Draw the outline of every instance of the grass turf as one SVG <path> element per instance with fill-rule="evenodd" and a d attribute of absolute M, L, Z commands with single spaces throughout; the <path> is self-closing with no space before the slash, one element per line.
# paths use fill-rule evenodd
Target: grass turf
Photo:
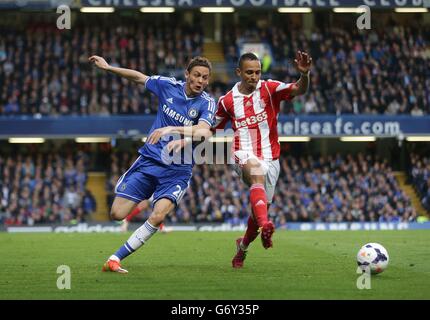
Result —
<path fill-rule="evenodd" d="M 130 234 L 14 234 L 0 233 L 0 299 L 224 299 L 406 299 L 430 299 L 430 231 L 418 230 L 414 231 L 379 231 L 297 232 L 277 231 L 274 235 L 274 249 L 263 250 L 259 237 L 251 246 L 243 269 L 232 269 L 231 260 L 235 252 L 235 240 L 240 234 L 236 232 L 177 232 L 156 235 L 143 247 L 124 261 L 123 265 L 130 274 L 102 273 L 101 268 L 107 257 L 118 249 Z M 368 242 L 379 242 L 387 248 L 390 258 L 388 269 L 380 275 L 371 277 L 371 290 L 360 290 L 356 288 L 357 275 L 355 258 L 360 246 Z M 57 268 L 61 265 L 68 265 L 71 269 L 71 290 L 57 290 Z"/>

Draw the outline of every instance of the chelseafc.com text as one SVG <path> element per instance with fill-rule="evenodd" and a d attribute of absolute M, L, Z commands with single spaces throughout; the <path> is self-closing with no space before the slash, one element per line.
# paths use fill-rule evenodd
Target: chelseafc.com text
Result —
<path fill-rule="evenodd" d="M 217 305 L 214 307 L 191 306 L 187 306 L 179 304 L 178 306 L 172 307 L 171 314 L 174 315 L 196 315 L 201 318 L 205 313 L 205 312 L 220 315 L 255 315 L 259 309 L 259 305 Z"/>

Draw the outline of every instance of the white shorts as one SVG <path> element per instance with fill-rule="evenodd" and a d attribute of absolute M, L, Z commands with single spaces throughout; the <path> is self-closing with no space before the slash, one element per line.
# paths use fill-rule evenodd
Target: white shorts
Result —
<path fill-rule="evenodd" d="M 243 176 L 242 167 L 248 160 L 253 159 L 257 160 L 261 165 L 262 168 L 265 175 L 265 189 L 268 203 L 272 203 L 274 195 L 275 189 L 280 172 L 280 167 L 279 160 L 262 160 L 257 158 L 252 152 L 242 151 L 236 151 L 234 154 L 236 159 L 240 162 L 234 164 L 234 168 L 237 173 L 243 182 Z"/>

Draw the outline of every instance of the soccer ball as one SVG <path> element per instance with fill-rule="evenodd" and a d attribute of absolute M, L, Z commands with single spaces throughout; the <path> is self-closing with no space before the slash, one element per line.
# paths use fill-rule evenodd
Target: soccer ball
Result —
<path fill-rule="evenodd" d="M 364 273 L 368 267 L 372 274 L 377 274 L 383 272 L 387 268 L 389 260 L 389 256 L 387 251 L 381 244 L 375 243 L 367 243 L 361 248 L 357 254 L 357 263 Z"/>

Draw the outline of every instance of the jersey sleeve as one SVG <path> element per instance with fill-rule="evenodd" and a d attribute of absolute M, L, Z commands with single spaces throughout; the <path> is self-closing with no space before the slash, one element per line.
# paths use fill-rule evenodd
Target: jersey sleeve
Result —
<path fill-rule="evenodd" d="M 199 121 L 203 121 L 209 125 L 211 127 L 212 127 L 214 118 L 215 110 L 215 101 L 211 98 L 206 102 L 202 104 L 202 106 L 200 114 Z"/>
<path fill-rule="evenodd" d="M 268 85 L 268 86 L 272 96 L 276 97 L 277 101 L 285 100 L 289 101 L 293 99 L 294 97 L 291 93 L 292 89 L 297 85 L 294 83 L 286 83 L 278 81 L 271 80 L 267 81 Z"/>
<path fill-rule="evenodd" d="M 227 112 L 223 101 L 224 101 L 222 96 L 218 101 L 217 111 L 216 112 L 214 122 L 212 129 L 214 131 L 218 129 L 224 129 L 227 123 L 230 118 L 230 116 Z"/>
<path fill-rule="evenodd" d="M 149 90 L 151 92 L 158 96 L 160 95 L 163 89 L 172 84 L 176 84 L 176 79 L 172 78 L 165 77 L 157 75 L 148 78 L 145 83 L 145 88 Z"/>

